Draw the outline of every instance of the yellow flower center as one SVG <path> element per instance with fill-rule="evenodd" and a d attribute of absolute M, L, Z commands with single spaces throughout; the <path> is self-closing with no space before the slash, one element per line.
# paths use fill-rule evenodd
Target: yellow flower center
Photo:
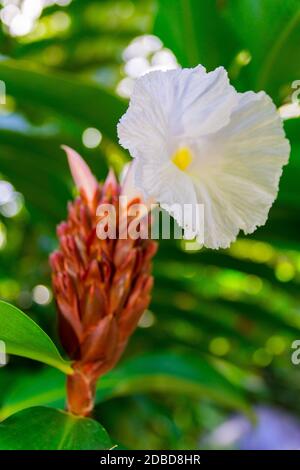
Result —
<path fill-rule="evenodd" d="M 193 157 L 191 152 L 188 147 L 183 147 L 181 148 L 180 148 L 174 153 L 172 157 L 172 161 L 180 170 L 185 171 L 192 161 Z"/>

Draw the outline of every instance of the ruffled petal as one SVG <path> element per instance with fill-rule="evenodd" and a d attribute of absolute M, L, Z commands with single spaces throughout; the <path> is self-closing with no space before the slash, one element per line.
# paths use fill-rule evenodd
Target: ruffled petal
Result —
<path fill-rule="evenodd" d="M 135 175 L 137 171 L 136 168 L 138 163 L 138 159 L 134 159 L 129 163 L 124 166 L 121 176 L 120 180 L 121 186 L 121 195 L 127 197 L 127 203 L 135 199 L 140 199 L 147 208 L 147 210 L 150 210 L 151 206 L 155 206 L 157 204 L 156 200 L 152 197 L 145 199 L 144 194 L 136 185 L 135 180 Z"/>
<path fill-rule="evenodd" d="M 180 69 L 168 71 L 157 71 L 149 73 L 137 80 L 128 110 L 119 122 L 118 129 L 119 142 L 124 148 L 128 149 L 133 157 L 154 158 L 165 161 L 170 158 L 173 151 L 174 142 L 182 140 L 186 141 L 190 139 L 215 132 L 226 125 L 229 121 L 231 113 L 238 102 L 238 94 L 229 83 L 226 71 L 221 67 L 208 74 L 201 65 L 193 69 Z"/>
<path fill-rule="evenodd" d="M 176 109 L 179 109 L 182 117 L 182 128 L 183 138 L 190 139 L 196 138 L 214 133 L 228 124 L 231 115 L 238 102 L 238 94 L 230 84 L 226 70 L 222 67 L 220 67 L 209 73 L 199 73 L 197 69 L 193 69 L 184 77 L 185 81 L 184 92 L 176 104 Z"/>
<path fill-rule="evenodd" d="M 136 160 L 135 171 L 135 185 L 140 188 L 143 193 L 145 200 L 152 198 L 160 203 L 160 206 L 168 212 L 187 233 L 195 232 L 195 217 L 193 213 L 189 214 L 184 212 L 184 206 L 189 205 L 194 208 L 198 207 L 194 187 L 191 183 L 189 177 L 170 162 L 163 163 L 158 167 L 155 162 L 139 160 Z"/>
<path fill-rule="evenodd" d="M 124 148 L 128 149 L 132 157 L 155 158 L 162 160 L 168 159 L 167 150 L 168 118 L 168 111 L 171 101 L 168 97 L 169 85 L 167 78 L 177 71 L 173 71 L 168 74 L 161 72 L 152 72 L 142 77 L 136 81 L 130 104 L 126 113 L 121 118 L 117 128 L 118 132 L 119 142 Z"/>
<path fill-rule="evenodd" d="M 269 210 L 276 197 L 283 165 L 287 163 L 290 150 L 289 144 L 285 137 L 281 120 L 271 99 L 263 93 L 252 93 L 239 94 L 230 86 L 225 70 L 221 67 L 210 73 L 200 66 L 193 69 L 187 69 L 149 73 L 137 81 L 129 109 L 120 122 L 118 128 L 120 142 L 136 159 L 135 172 L 135 183 L 143 192 L 145 197 L 153 197 L 162 205 L 182 204 L 203 204 L 205 215 L 204 237 L 206 246 L 211 248 L 228 247 L 236 238 L 240 230 L 250 233 L 266 222 Z M 189 152 L 191 160 L 186 167 L 177 166 L 173 158 L 180 149 Z M 180 225 L 184 225 L 183 216 L 173 215 Z"/>
<path fill-rule="evenodd" d="M 252 233 L 257 227 L 265 224 L 270 209 L 277 195 L 282 168 L 288 161 L 290 150 L 289 142 L 285 137 L 280 117 L 271 99 L 263 92 L 256 94 L 252 92 L 239 95 L 239 103 L 232 115 L 230 123 L 224 128 L 214 135 L 214 140 L 203 144 L 205 149 L 210 152 L 206 156 L 206 163 L 194 170 L 199 176 L 193 179 L 197 195 L 198 202 L 203 203 L 205 208 L 205 223 L 204 232 L 205 246 L 212 248 L 226 248 L 235 240 L 240 229 L 246 233 Z"/>

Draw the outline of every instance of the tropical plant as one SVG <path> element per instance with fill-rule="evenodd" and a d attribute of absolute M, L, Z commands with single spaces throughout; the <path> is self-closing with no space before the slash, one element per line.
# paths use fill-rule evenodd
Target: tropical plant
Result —
<path fill-rule="evenodd" d="M 0 449 L 107 449 L 116 444 L 129 448 L 177 449 L 198 448 L 199 439 L 234 410 L 253 417 L 252 404 L 264 402 L 290 409 L 298 416 L 299 370 L 291 361 L 291 343 L 300 336 L 299 303 L 300 253 L 298 230 L 300 166 L 298 160 L 300 145 L 297 82 L 300 78 L 298 55 L 300 32 L 300 6 L 298 0 L 184 0 L 73 0 L 63 7 L 53 4 L 45 8 L 32 21 L 31 29 L 24 34 L 6 20 L 2 9 L 0 78 L 6 86 L 6 103 L 0 105 L 0 298 L 0 340 L 4 341 L 10 362 L 0 369 L 0 416 L 3 421 L 0 430 Z M 67 144 L 83 155 L 99 181 L 104 181 L 110 166 L 119 174 L 129 158 L 128 153 L 118 146 L 117 123 L 128 107 L 125 96 L 141 69 L 164 66 L 173 60 L 171 50 L 182 67 L 194 67 L 202 63 L 209 71 L 221 65 L 227 68 L 232 85 L 240 92 L 266 90 L 285 118 L 284 128 L 291 145 L 290 161 L 282 176 L 278 198 L 270 210 L 268 223 L 246 238 L 242 235 L 229 249 L 188 251 L 180 240 L 160 240 L 153 268 L 155 282 L 151 304 L 143 315 L 119 364 L 98 381 L 95 392 L 96 406 L 92 417 L 76 417 L 64 411 L 66 399 L 65 376 L 71 377 L 73 370 L 61 349 L 56 327 L 56 316 L 48 257 L 57 248 L 56 225 L 67 218 L 66 203 L 74 198 L 74 187 L 60 144 Z"/>

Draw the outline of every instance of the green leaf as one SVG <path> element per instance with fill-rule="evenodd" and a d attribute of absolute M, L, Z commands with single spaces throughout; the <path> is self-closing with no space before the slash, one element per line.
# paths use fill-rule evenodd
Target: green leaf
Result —
<path fill-rule="evenodd" d="M 68 188 L 68 183 L 70 179 L 66 160 L 62 152 L 59 147 L 60 143 L 56 140 L 30 136 L 15 132 L 0 129 L 1 172 L 24 196 L 31 215 L 37 211 L 39 221 L 44 220 L 49 223 L 50 221 L 53 226 L 65 217 L 67 200 L 71 198 L 71 192 Z M 22 165 L 19 164 L 20 154 L 22 157 Z"/>
<path fill-rule="evenodd" d="M 288 83 L 299 78 L 300 70 L 299 61 L 290 58 L 299 56 L 300 24 L 300 5 L 299 0 L 238 0 L 240 1 L 231 0 L 225 3 L 224 10 L 228 22 L 238 38 L 241 48 L 249 51 L 252 57 L 250 64 L 245 70 L 248 75 L 252 85 L 257 89 L 264 89 L 277 100 L 280 91 L 279 88 Z"/>
<path fill-rule="evenodd" d="M 0 410 L 0 421 L 2 421 L 11 415 L 16 413 L 24 409 L 40 405 L 46 405 L 57 408 L 63 408 L 65 404 L 65 377 L 57 369 L 44 367 L 40 370 L 24 371 L 16 370 L 10 367 L 5 367 L 1 369 L 0 378 L 0 392 L 2 392 L 0 398 L 1 405 Z"/>
<path fill-rule="evenodd" d="M 116 397 L 139 393 L 161 392 L 169 394 L 178 393 L 194 397 L 208 397 L 219 403 L 233 409 L 237 409 L 249 412 L 245 399 L 245 392 L 242 386 L 238 387 L 229 381 L 210 360 L 200 356 L 196 358 L 188 354 L 165 353 L 159 354 L 151 354 L 125 361 L 112 371 L 100 379 L 98 383 L 96 399 L 98 403 Z M 10 415 L 30 406 L 47 405 L 62 407 L 65 401 L 65 390 L 64 377 L 53 369 L 44 369 L 42 371 L 18 376 L 13 382 L 3 398 L 0 410 L 0 420 L 6 419 Z M 4 378 L 2 384 L 7 383 L 8 378 Z M 2 383 L 0 374 L 0 388 Z"/>
<path fill-rule="evenodd" d="M 113 141 L 117 141 L 117 137 L 116 126 L 120 118 L 126 109 L 126 104 L 111 93 L 90 81 L 80 80 L 66 74 L 57 75 L 28 68 L 28 63 L 9 61 L 2 62 L 0 64 L 0 76 L 6 85 L 7 93 L 17 99 L 25 103 L 59 113 L 63 116 L 79 122 L 83 124 L 87 127 L 93 126 L 100 129 L 103 134 Z"/>
<path fill-rule="evenodd" d="M 97 399 L 101 401 L 116 396 L 120 396 L 138 392 L 143 392 L 156 391 L 164 393 L 177 393 L 181 394 L 185 393 L 195 397 L 206 397 L 230 408 L 237 409 L 249 412 L 249 409 L 244 398 L 243 390 L 236 387 L 220 373 L 208 358 L 201 356 L 195 357 L 190 354 L 185 353 L 181 354 L 169 353 L 155 353 L 142 356 L 131 360 L 114 370 L 99 382 L 99 386 L 97 389 Z"/>
<path fill-rule="evenodd" d="M 157 34 L 162 40 L 165 46 L 170 48 L 175 54 L 181 65 L 190 67 L 195 66 L 200 63 L 211 69 L 221 65 L 229 66 L 238 48 L 237 44 L 231 30 L 223 19 L 223 8 L 221 3 L 211 0 L 159 0 L 157 14 L 154 26 L 154 34 Z"/>
<path fill-rule="evenodd" d="M 5 342 L 7 353 L 33 359 L 55 367 L 67 374 L 72 374 L 72 369 L 70 364 L 61 357 L 55 345 L 46 333 L 31 319 L 21 311 L 15 307 L 5 302 L 0 301 L 0 339 Z"/>
<path fill-rule="evenodd" d="M 300 150 L 300 118 L 285 120 L 284 126 L 287 137 L 291 143 L 291 153 L 289 163 L 284 168 L 282 177 L 280 183 L 280 190 L 278 199 L 278 203 L 283 209 L 289 207 L 298 211 L 300 207 L 300 193 L 299 189 L 300 171 L 300 162 L 299 158 Z M 296 227 L 298 230 L 298 225 L 296 222 Z M 292 219 L 289 223 L 293 223 Z"/>
<path fill-rule="evenodd" d="M 298 0 L 231 0 L 226 1 L 208 0 L 159 0 L 157 14 L 154 24 L 154 33 L 158 35 L 167 47 L 171 48 L 176 55 L 181 65 L 191 67 L 200 63 L 211 69 L 221 65 L 225 66 L 236 80 L 235 84 L 243 91 L 253 88 L 257 90 L 265 89 L 278 103 L 283 92 L 282 87 L 299 78 L 300 70 L 299 61 L 290 59 L 298 56 L 298 46 L 300 39 L 300 4 Z M 249 53 L 252 61 L 243 63 L 242 56 L 236 55 L 242 51 Z"/>
<path fill-rule="evenodd" d="M 65 412 L 51 408 L 43 407 L 33 407 L 22 411 L 10 417 L 0 425 L 0 450 L 102 450 L 111 448 L 111 441 L 105 429 L 97 422 L 88 418 L 77 417 Z"/>
<path fill-rule="evenodd" d="M 83 148 L 80 137 L 78 142 L 64 134 L 53 137 L 33 134 L 29 135 L 24 133 L 0 128 L 1 175 L 7 178 L 25 197 L 27 207 L 32 215 L 45 222 L 53 227 L 66 216 L 67 201 L 72 198 L 71 189 L 73 184 L 65 153 L 60 147 L 62 142 L 76 149 L 85 159 L 88 154 L 87 162 L 96 177 L 102 180 L 106 177 L 108 169 L 106 159 L 98 148 L 96 156 Z M 22 155 L 22 165 L 18 164 Z M 79 138 L 82 133 L 78 132 Z"/>

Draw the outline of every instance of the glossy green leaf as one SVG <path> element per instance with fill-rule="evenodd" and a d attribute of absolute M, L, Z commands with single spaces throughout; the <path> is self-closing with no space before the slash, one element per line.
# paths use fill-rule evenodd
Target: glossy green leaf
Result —
<path fill-rule="evenodd" d="M 210 360 L 199 355 L 195 357 L 188 354 L 160 353 L 145 355 L 141 357 L 128 360 L 123 362 L 115 369 L 100 379 L 97 388 L 97 402 L 102 402 L 115 397 L 124 396 L 139 393 L 161 392 L 186 395 L 194 397 L 201 397 L 210 398 L 215 401 L 230 408 L 242 410 L 248 412 L 245 394 L 241 383 L 239 387 L 234 386 L 218 369 Z M 2 401 L 2 405 L 0 409 L 0 420 L 27 407 L 41 405 L 49 405 L 63 408 L 65 400 L 65 388 L 64 377 L 55 370 L 46 369 L 41 371 L 30 374 L 21 375 L 13 381 Z"/>
<path fill-rule="evenodd" d="M 277 205 L 285 209 L 289 207 L 293 210 L 299 210 L 300 204 L 299 191 L 300 169 L 300 161 L 299 157 L 300 153 L 300 118 L 287 120 L 284 124 L 286 135 L 291 144 L 291 153 L 289 163 L 284 168 L 282 177 L 280 183 L 280 188 Z M 294 220 L 290 220 L 291 225 Z"/>
<path fill-rule="evenodd" d="M 88 127 L 93 126 L 100 129 L 108 137 L 115 142 L 117 139 L 116 126 L 120 118 L 126 109 L 126 105 L 118 98 L 94 83 L 90 81 L 80 80 L 66 74 L 60 74 L 47 73 L 28 68 L 28 64 L 20 62 L 7 61 L 0 63 L 0 77 L 6 83 L 7 93 L 27 104 L 34 105 L 49 111 L 54 111 L 81 123 Z"/>
<path fill-rule="evenodd" d="M 47 334 L 31 319 L 21 311 L 15 307 L 5 302 L 0 301 L 0 339 L 5 342 L 7 353 L 32 359 L 39 361 L 57 368 L 63 372 L 68 374 L 72 373 L 72 369 L 69 363 L 63 360 L 54 344 Z"/>
<path fill-rule="evenodd" d="M 212 364 L 207 358 L 200 356 L 196 357 L 190 354 L 160 353 L 138 357 L 124 364 L 107 375 L 104 383 L 100 381 L 97 391 L 98 400 L 103 400 L 113 396 L 121 396 L 128 393 L 145 392 L 153 390 L 166 393 L 185 393 L 197 397 L 206 397 L 231 408 L 249 411 L 245 399 L 243 391 L 232 385 Z"/>
<path fill-rule="evenodd" d="M 292 81 L 299 79 L 300 70 L 299 61 L 289 59 L 298 55 L 298 46 L 300 38 L 300 5 L 298 0 L 229 0 L 225 2 L 213 0 L 159 0 L 156 20 L 154 24 L 154 32 L 164 41 L 165 45 L 173 50 L 183 66 L 194 66 L 201 63 L 210 69 L 220 65 L 227 67 L 241 89 L 264 89 L 279 101 L 282 85 L 288 86 Z M 241 57 L 236 55 L 242 51 Z"/>
<path fill-rule="evenodd" d="M 10 417 L 0 424 L 0 450 L 101 450 L 108 449 L 112 446 L 109 436 L 101 425 L 97 422 L 88 418 L 77 417 L 65 412 L 51 408 L 43 407 L 33 407 L 22 411 Z"/>
<path fill-rule="evenodd" d="M 154 25 L 154 33 L 158 35 L 163 41 L 165 46 L 170 48 L 175 54 L 179 62 L 183 66 L 194 67 L 200 63 L 211 69 L 221 65 L 227 66 L 231 63 L 238 48 L 238 44 L 230 28 L 223 19 L 223 5 L 219 2 L 212 0 L 159 0 L 156 18 Z"/>
<path fill-rule="evenodd" d="M 236 35 L 241 48 L 250 52 L 251 62 L 244 70 L 249 78 L 249 84 L 257 89 L 263 89 L 270 93 L 275 99 L 279 99 L 280 93 L 280 88 L 299 78 L 300 70 L 299 60 L 291 60 L 291 57 L 297 57 L 299 52 L 300 28 L 300 4 L 298 0 L 231 0 L 224 3 L 224 14 Z"/>
<path fill-rule="evenodd" d="M 5 130 L 0 130 L 1 171 L 24 196 L 31 214 L 37 213 L 39 220 L 46 220 L 49 224 L 50 220 L 53 226 L 65 217 L 66 211 L 66 201 L 71 200 L 71 192 L 68 185 L 70 178 L 66 160 L 60 149 L 60 143 L 52 140 Z M 17 165 L 21 154 L 22 156 L 22 165 Z"/>
<path fill-rule="evenodd" d="M 18 370 L 15 374 L 13 368 L 9 367 L 3 367 L 0 373 L 0 389 L 1 393 L 0 398 L 1 405 L 0 410 L 0 422 L 9 416 L 27 408 L 40 405 L 48 405 L 57 408 L 64 408 L 65 404 L 65 383 L 66 379 L 64 375 L 54 368 L 44 367 L 41 370 L 23 371 Z"/>

